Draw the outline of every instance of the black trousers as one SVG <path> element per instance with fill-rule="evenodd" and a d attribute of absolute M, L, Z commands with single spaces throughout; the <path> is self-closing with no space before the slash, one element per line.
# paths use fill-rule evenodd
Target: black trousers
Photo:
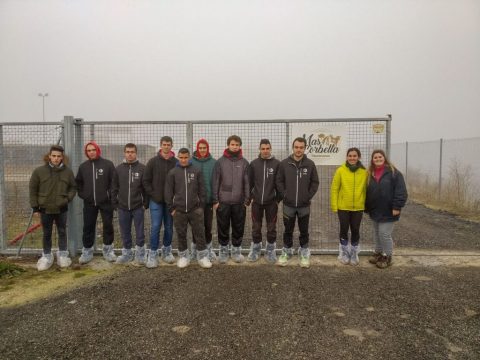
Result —
<path fill-rule="evenodd" d="M 349 228 L 351 233 L 351 245 L 356 247 L 359 243 L 360 237 L 360 226 L 363 214 L 363 211 L 352 211 L 338 210 L 338 216 L 340 224 L 340 231 L 339 235 L 341 244 L 346 246 L 348 243 L 348 234 Z"/>
<path fill-rule="evenodd" d="M 56 225 L 58 234 L 58 246 L 60 251 L 66 251 L 67 249 L 66 224 L 67 220 L 67 211 L 57 214 L 48 214 L 42 213 L 40 214 L 41 222 L 43 230 L 43 252 L 47 254 L 51 253 L 52 243 L 52 238 L 53 222 Z"/>
<path fill-rule="evenodd" d="M 84 248 L 91 248 L 94 244 L 95 238 L 95 234 L 96 224 L 99 211 L 100 212 L 103 224 L 103 243 L 106 245 L 111 245 L 114 240 L 113 215 L 113 206 L 109 204 L 108 205 L 96 206 L 84 202 L 83 215 L 84 226 L 83 227 L 83 235 L 82 240 Z"/>
<path fill-rule="evenodd" d="M 262 205 L 253 202 L 251 206 L 252 226 L 252 239 L 254 243 L 262 243 L 262 231 L 261 233 L 263 218 L 265 213 L 267 231 L 267 243 L 273 243 L 276 241 L 277 233 L 276 224 L 277 226 L 277 220 L 278 204 L 274 202 L 270 204 Z"/>
<path fill-rule="evenodd" d="M 293 235 L 295 224 L 295 220 L 298 219 L 298 225 L 300 234 L 299 239 L 301 248 L 308 247 L 309 239 L 309 234 L 308 229 L 309 227 L 310 207 L 295 208 L 284 205 L 283 211 L 284 233 L 283 239 L 285 248 L 292 248 L 293 244 Z"/>
<path fill-rule="evenodd" d="M 220 204 L 216 211 L 218 238 L 220 245 L 225 246 L 229 245 L 230 231 L 230 224 L 232 229 L 232 245 L 236 247 L 241 246 L 243 238 L 246 214 L 246 209 L 244 204 L 230 204 L 220 203 Z"/>
<path fill-rule="evenodd" d="M 213 205 L 211 204 L 206 204 L 203 209 L 204 224 L 205 234 L 205 240 L 206 244 L 210 244 L 212 241 L 212 233 L 213 211 Z M 192 228 L 192 239 L 193 243 L 197 243 L 195 234 Z"/>
<path fill-rule="evenodd" d="M 197 250 L 200 251 L 205 250 L 206 247 L 204 229 L 204 220 L 203 209 L 200 207 L 187 213 L 176 211 L 173 217 L 173 222 L 177 233 L 178 243 L 178 250 L 182 252 L 188 249 L 187 241 L 187 235 L 188 223 L 192 227 L 192 232 L 195 236 L 196 240 Z"/>

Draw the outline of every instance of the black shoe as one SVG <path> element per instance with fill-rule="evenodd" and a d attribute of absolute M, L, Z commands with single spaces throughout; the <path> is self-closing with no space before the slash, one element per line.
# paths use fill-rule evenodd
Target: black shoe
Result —
<path fill-rule="evenodd" d="M 392 257 L 391 255 L 387 256 L 386 254 L 382 254 L 379 259 L 376 263 L 376 266 L 381 269 L 384 269 L 392 265 Z"/>

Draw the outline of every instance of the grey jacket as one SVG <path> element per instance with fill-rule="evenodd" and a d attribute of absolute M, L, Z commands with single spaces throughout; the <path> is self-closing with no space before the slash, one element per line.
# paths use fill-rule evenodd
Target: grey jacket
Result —
<path fill-rule="evenodd" d="M 212 195 L 213 203 L 238 204 L 249 204 L 249 198 L 250 188 L 248 174 L 248 168 L 249 164 L 247 160 L 243 158 L 241 149 L 237 157 L 232 157 L 228 150 L 225 150 L 223 156 L 217 160 L 214 169 L 212 183 Z"/>

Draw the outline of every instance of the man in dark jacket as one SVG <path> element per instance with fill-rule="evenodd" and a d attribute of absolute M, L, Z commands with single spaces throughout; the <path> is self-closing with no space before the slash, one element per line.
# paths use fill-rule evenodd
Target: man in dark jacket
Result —
<path fill-rule="evenodd" d="M 300 233 L 299 239 L 300 243 L 299 256 L 300 254 L 300 266 L 307 268 L 310 266 L 309 234 L 308 232 L 311 200 L 318 190 L 319 184 L 319 180 L 317 170 L 314 162 L 306 157 L 305 153 L 306 145 L 306 139 L 299 137 L 292 142 L 293 154 L 280 163 L 277 179 L 277 188 L 283 199 L 283 217 L 285 230 L 283 238 L 284 242 L 284 247 L 278 262 L 279 265 L 286 266 L 293 253 L 292 249 L 293 243 L 293 234 L 295 223 L 295 219 L 298 218 L 298 225 Z"/>
<path fill-rule="evenodd" d="M 114 165 L 111 161 L 101 157 L 101 148 L 93 141 L 89 141 L 84 148 L 85 154 L 88 159 L 80 165 L 76 178 L 79 197 L 84 200 L 83 215 L 84 224 L 83 227 L 83 235 L 82 239 L 83 245 L 82 253 L 79 259 L 79 264 L 85 264 L 91 261 L 93 257 L 95 234 L 97 218 L 99 211 L 101 216 L 103 225 L 103 257 L 108 261 L 113 263 L 116 259 L 113 247 L 114 236 L 113 219 L 112 188 L 114 177 L 116 174 Z"/>
<path fill-rule="evenodd" d="M 143 184 L 146 192 L 149 198 L 149 206 L 151 219 L 150 248 L 148 252 L 146 263 L 146 268 L 154 268 L 158 266 L 158 254 L 160 230 L 163 220 L 164 226 L 163 246 L 161 249 L 162 259 L 170 264 L 176 261 L 172 253 L 173 223 L 173 219 L 167 208 L 164 195 L 166 178 L 169 171 L 174 168 L 177 161 L 175 155 L 172 151 L 173 141 L 171 137 L 167 136 L 163 136 L 160 140 L 160 148 L 157 155 L 150 159 L 147 163 L 143 180 Z"/>
<path fill-rule="evenodd" d="M 141 265 L 145 264 L 145 242 L 144 219 L 144 208 L 148 208 L 148 200 L 142 182 L 146 166 L 137 160 L 137 146 L 132 143 L 127 143 L 124 148 L 124 161 L 116 167 L 117 176 L 114 177 L 113 196 L 114 203 L 117 207 L 118 211 L 118 218 L 123 246 L 122 255 L 117 258 L 116 264 L 124 264 L 135 260 L 136 264 Z M 132 220 L 135 228 L 136 237 L 135 256 L 132 250 L 132 234 L 131 236 Z"/>
<path fill-rule="evenodd" d="M 249 171 L 250 197 L 252 201 L 251 205 L 252 227 L 252 241 L 250 252 L 247 258 L 250 261 L 257 261 L 261 253 L 262 239 L 262 235 L 261 231 L 264 213 L 265 213 L 267 229 L 267 240 L 265 257 L 271 264 L 277 261 L 275 252 L 277 231 L 276 232 L 278 205 L 277 200 L 279 200 L 276 189 L 276 179 L 278 168 L 280 162 L 271 154 L 271 142 L 267 139 L 261 139 L 259 147 L 260 153 L 257 159 L 253 160 L 250 164 Z"/>
<path fill-rule="evenodd" d="M 203 221 L 203 209 L 205 201 L 205 192 L 201 170 L 191 165 L 189 149 L 181 148 L 178 153 L 178 163 L 176 167 L 169 171 L 166 181 L 165 190 L 165 199 L 169 212 L 173 217 L 174 223 L 178 238 L 178 250 L 179 258 L 176 265 L 181 269 L 189 265 L 190 259 L 187 243 L 187 233 L 188 223 L 192 227 L 192 231 L 195 235 L 197 243 L 197 259 L 200 266 L 204 268 L 210 268 L 212 265 L 208 257 L 208 252 L 205 241 Z"/>
<path fill-rule="evenodd" d="M 76 186 L 74 176 L 72 170 L 66 166 L 63 147 L 55 145 L 50 148 L 49 152 L 44 158 L 45 164 L 35 169 L 31 177 L 29 185 L 30 204 L 34 213 L 40 213 L 40 217 L 43 230 L 43 237 L 42 241 L 43 251 L 42 257 L 37 261 L 37 269 L 40 271 L 47 270 L 53 263 L 53 256 L 51 252 L 52 242 L 52 233 L 53 223 L 55 223 L 58 231 L 59 239 L 57 257 L 57 263 L 61 268 L 70 266 L 71 262 L 67 248 L 67 243 L 66 228 L 68 204 L 74 197 L 76 193 Z"/>
<path fill-rule="evenodd" d="M 222 157 L 218 159 L 215 165 L 212 184 L 212 192 L 214 207 L 216 211 L 217 222 L 218 238 L 220 245 L 219 262 L 224 263 L 228 261 L 229 254 L 228 252 L 230 229 L 230 222 L 232 227 L 232 246 L 231 253 L 232 259 L 236 262 L 243 262 L 244 258 L 241 252 L 241 246 L 243 238 L 246 212 L 246 207 L 249 203 L 249 196 L 248 161 L 242 157 L 241 143 L 242 144 L 240 137 L 233 135 L 227 139 L 227 146 Z"/>
<path fill-rule="evenodd" d="M 213 216 L 212 181 L 213 171 L 216 161 L 209 152 L 209 144 L 206 139 L 201 139 L 197 142 L 196 151 L 194 151 L 192 159 L 192 164 L 201 170 L 202 173 L 204 186 L 206 194 L 206 198 L 204 206 L 204 217 L 205 239 L 208 252 L 209 260 L 212 261 L 216 260 L 216 255 L 212 248 L 212 226 Z M 196 260 L 196 241 L 195 234 L 193 234 L 192 249 L 191 258 Z"/>

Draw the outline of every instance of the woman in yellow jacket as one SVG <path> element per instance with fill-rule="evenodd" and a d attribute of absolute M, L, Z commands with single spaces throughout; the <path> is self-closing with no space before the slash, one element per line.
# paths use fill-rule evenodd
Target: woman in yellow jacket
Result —
<path fill-rule="evenodd" d="M 337 169 L 332 182 L 331 189 L 331 205 L 332 211 L 337 212 L 340 224 L 340 239 L 338 260 L 343 264 L 358 265 L 359 261 L 358 254 L 359 250 L 360 226 L 365 205 L 367 180 L 368 176 L 367 171 L 360 160 L 361 154 L 358 148 L 353 147 L 347 150 L 346 162 Z M 351 233 L 351 246 L 349 246 L 348 233 L 349 228 Z"/>

